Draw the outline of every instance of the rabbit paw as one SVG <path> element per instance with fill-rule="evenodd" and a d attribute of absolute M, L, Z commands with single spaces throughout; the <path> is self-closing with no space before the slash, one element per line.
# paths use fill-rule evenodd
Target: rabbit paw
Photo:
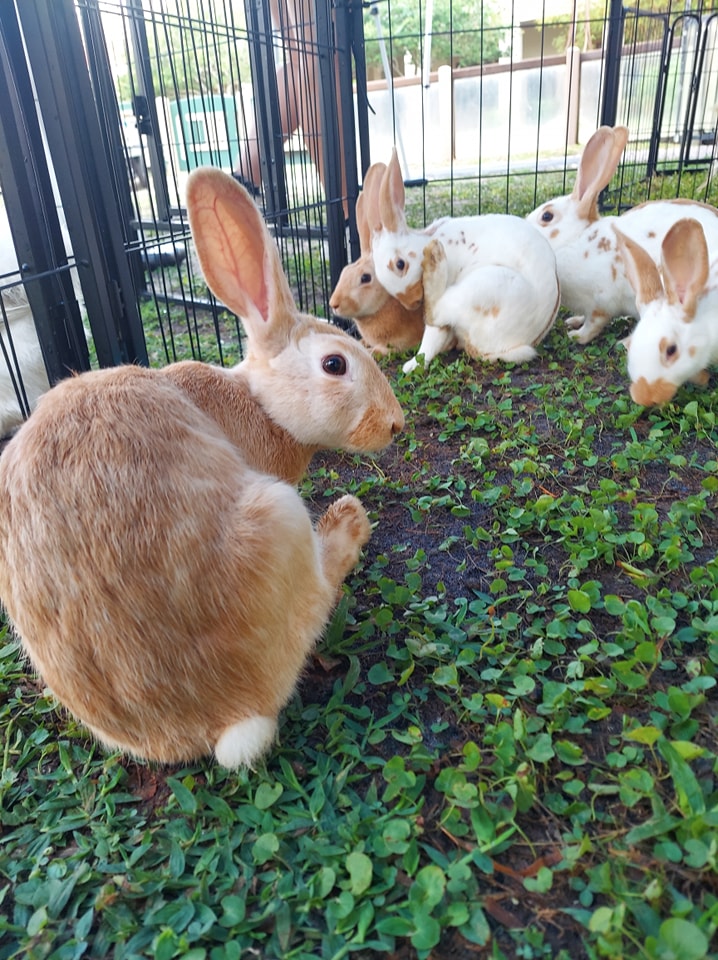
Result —
<path fill-rule="evenodd" d="M 418 361 L 415 356 L 403 364 L 402 369 L 404 373 L 410 373 L 414 371 L 418 366 Z"/>
<path fill-rule="evenodd" d="M 595 312 L 589 316 L 577 315 L 566 318 L 565 323 L 568 330 L 568 336 L 583 345 L 587 344 L 593 340 L 607 324 L 610 318 L 605 314 L 601 312 Z"/>
<path fill-rule="evenodd" d="M 317 532 L 322 544 L 322 566 L 327 580 L 340 588 L 346 576 L 356 563 L 361 549 L 370 537 L 371 527 L 366 511 L 359 500 L 354 496 L 346 495 L 330 505 L 317 524 Z"/>

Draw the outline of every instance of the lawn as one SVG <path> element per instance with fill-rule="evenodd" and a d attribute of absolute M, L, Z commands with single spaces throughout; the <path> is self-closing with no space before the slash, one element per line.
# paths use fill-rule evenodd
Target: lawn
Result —
<path fill-rule="evenodd" d="M 280 742 L 257 770 L 230 774 L 209 761 L 183 768 L 158 768 L 103 753 L 58 709 L 22 665 L 9 635 L 0 645 L 3 757 L 0 785 L 0 958 L 141 958 L 199 960 L 370 957 L 681 960 L 718 957 L 718 658 L 717 391 L 685 386 L 665 409 L 646 411 L 628 396 L 619 320 L 603 338 L 582 349 L 569 341 L 560 323 L 541 347 L 539 360 L 524 366 L 483 365 L 453 353 L 406 377 L 396 357 L 384 364 L 408 417 L 404 434 L 377 459 L 329 453 L 317 457 L 301 489 L 315 511 L 345 491 L 359 494 L 375 523 L 374 534 L 326 634 L 281 722 Z"/>

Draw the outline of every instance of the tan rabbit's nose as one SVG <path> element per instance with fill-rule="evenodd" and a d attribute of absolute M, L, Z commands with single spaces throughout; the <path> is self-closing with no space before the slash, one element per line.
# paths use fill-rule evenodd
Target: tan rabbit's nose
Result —
<path fill-rule="evenodd" d="M 399 410 L 399 416 L 392 424 L 391 428 L 391 432 L 393 437 L 400 433 L 403 429 L 405 424 L 405 419 L 403 411 Z"/>

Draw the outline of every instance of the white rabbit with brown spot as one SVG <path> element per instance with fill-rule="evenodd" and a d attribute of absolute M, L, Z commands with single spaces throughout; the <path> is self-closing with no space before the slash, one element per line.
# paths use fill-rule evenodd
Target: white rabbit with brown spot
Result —
<path fill-rule="evenodd" d="M 555 252 L 561 289 L 561 304 L 571 315 L 566 321 L 570 336 L 583 344 L 590 342 L 616 317 L 638 318 L 639 314 L 633 289 L 628 279 L 613 228 L 617 226 L 622 233 L 641 245 L 657 264 L 660 259 L 661 243 L 668 229 L 679 219 L 690 216 L 702 223 L 711 255 L 718 255 L 718 209 L 701 202 L 681 199 L 648 201 L 617 216 L 601 216 L 598 207 L 598 197 L 614 176 L 628 139 L 628 128 L 603 126 L 594 132 L 582 151 L 574 187 L 570 195 L 548 200 L 526 217 L 548 240 Z"/>
<path fill-rule="evenodd" d="M 672 399 L 681 385 L 690 380 L 702 385 L 708 382 L 708 367 L 718 362 L 718 258 L 711 263 L 702 225 L 696 220 L 686 217 L 674 224 L 667 232 L 661 246 L 661 272 L 656 266 L 651 256 L 638 244 L 615 228 L 619 248 L 625 261 L 627 275 L 635 292 L 641 318 L 630 336 L 623 341 L 626 350 L 631 396 L 640 405 L 659 405 Z"/>
<path fill-rule="evenodd" d="M 365 175 L 363 189 L 356 202 L 356 218 L 360 244 L 360 257 L 344 268 L 330 299 L 330 306 L 335 315 L 352 319 L 360 333 L 363 341 L 375 354 L 383 355 L 393 351 L 399 352 L 418 347 L 424 332 L 423 307 L 408 309 L 388 293 L 377 279 L 371 248 L 372 225 L 378 214 L 378 191 L 387 164 L 375 163 L 370 166 Z"/>
<path fill-rule="evenodd" d="M 409 310 L 423 305 L 426 328 L 418 351 L 426 364 L 438 354 L 456 345 L 478 359 L 520 362 L 531 360 L 537 355 L 535 347 L 550 332 L 559 306 L 559 288 L 554 254 L 548 242 L 521 218 L 503 214 L 438 219 L 425 231 L 409 230 L 404 214 L 405 190 L 395 150 L 381 182 L 379 209 L 381 223 L 372 235 L 372 250 L 378 281 Z M 405 373 L 415 369 L 418 363 L 415 357 L 404 365 Z"/>
<path fill-rule="evenodd" d="M 380 451 L 403 426 L 403 415 L 389 385 L 367 351 L 348 336 L 297 312 L 273 241 L 247 192 L 219 170 L 194 171 L 186 187 L 190 223 L 208 284 L 220 299 L 242 317 L 250 346 L 245 361 L 229 371 L 189 361 L 155 371 L 132 366 L 92 372 L 65 380 L 47 393 L 0 457 L 0 595 L 27 655 L 57 698 L 107 746 L 159 762 L 183 762 L 212 753 L 228 768 L 253 763 L 275 740 L 278 718 L 371 530 L 366 514 L 356 497 L 344 496 L 330 506 L 315 526 L 294 486 L 317 448 L 338 446 L 361 452 Z"/>

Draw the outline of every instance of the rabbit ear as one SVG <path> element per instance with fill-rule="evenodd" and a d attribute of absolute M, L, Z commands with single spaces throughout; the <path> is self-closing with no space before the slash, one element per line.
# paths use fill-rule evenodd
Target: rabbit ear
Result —
<path fill-rule="evenodd" d="M 628 279 L 636 294 L 637 304 L 644 306 L 664 295 L 660 274 L 653 260 L 645 250 L 637 243 L 624 234 L 614 224 L 613 229 L 617 238 L 619 250 L 623 258 Z"/>
<path fill-rule="evenodd" d="M 356 202 L 356 216 L 360 245 L 360 255 L 368 255 L 371 251 L 371 236 L 374 229 L 380 229 L 380 224 L 376 223 L 378 216 L 376 212 L 378 193 L 386 166 L 382 163 L 375 163 L 370 166 L 364 176 L 363 188 Z"/>
<path fill-rule="evenodd" d="M 597 199 L 602 189 L 608 185 L 617 168 L 628 138 L 628 129 L 622 126 L 614 127 L 602 126 L 597 129 L 586 144 L 579 163 L 577 178 L 571 196 L 576 201 L 579 214 L 589 220 L 598 219 L 599 214 L 596 205 Z"/>
<path fill-rule="evenodd" d="M 255 204 L 245 189 L 230 176 L 215 168 L 199 168 L 188 177 L 186 199 L 190 226 L 203 274 L 209 287 L 218 299 L 241 318 L 252 347 L 272 355 L 280 351 L 286 343 L 295 322 L 296 307 L 282 268 L 276 247 Z"/>
<path fill-rule="evenodd" d="M 694 318 L 698 300 L 703 291 L 709 275 L 709 256 L 704 232 L 699 222 L 691 218 L 686 218 L 676 222 L 665 235 L 661 248 L 664 283 L 669 303 L 679 303 L 684 307 L 683 318 L 685 322 L 691 322 Z"/>
<path fill-rule="evenodd" d="M 370 253 L 371 245 L 371 229 L 366 214 L 366 193 L 366 183 L 365 181 L 364 189 L 357 198 L 355 209 L 356 221 L 360 247 L 360 255 L 363 256 Z"/>
<path fill-rule="evenodd" d="M 396 148 L 394 148 L 390 162 L 385 171 L 382 180 L 379 195 L 379 214 L 382 226 L 390 233 L 401 233 L 406 231 L 406 223 L 404 214 L 405 194 L 403 179 L 397 155 Z"/>
<path fill-rule="evenodd" d="M 381 229 L 381 220 L 379 212 L 379 195 L 383 178 L 387 168 L 385 163 L 375 163 L 370 166 L 365 175 L 362 194 L 364 198 L 364 207 L 363 212 L 369 237 L 369 243 L 365 252 L 370 253 L 372 233 Z"/>
<path fill-rule="evenodd" d="M 388 166 L 380 162 L 372 164 L 365 176 L 364 184 L 365 204 L 365 213 L 370 235 L 382 229 L 382 223 L 379 208 L 379 198 L 382 182 Z"/>

